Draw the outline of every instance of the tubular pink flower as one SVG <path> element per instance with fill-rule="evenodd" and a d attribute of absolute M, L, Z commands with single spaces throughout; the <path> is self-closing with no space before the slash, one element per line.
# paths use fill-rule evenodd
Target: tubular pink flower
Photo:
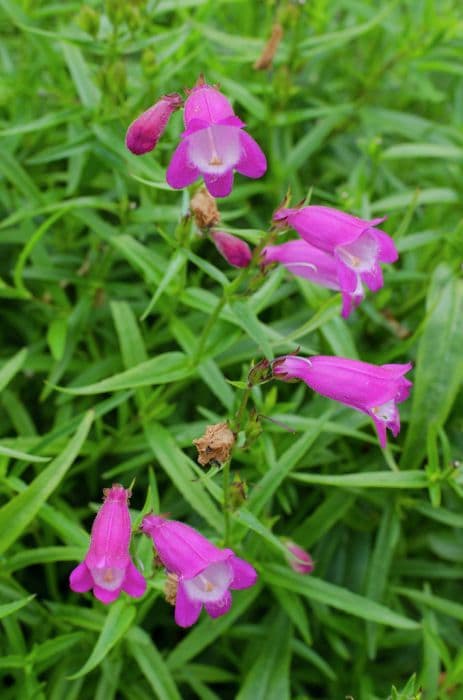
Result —
<path fill-rule="evenodd" d="M 131 524 L 128 504 L 129 492 L 120 485 L 113 485 L 111 489 L 104 489 L 104 502 L 93 523 L 90 546 L 84 561 L 70 573 L 70 589 L 81 594 L 92 589 L 95 597 L 105 604 L 113 603 L 123 590 L 133 597 L 141 597 L 146 589 L 146 581 L 131 561 L 129 550 L 131 535 Z"/>
<path fill-rule="evenodd" d="M 364 297 L 363 287 L 360 279 L 357 280 L 357 286 L 353 291 L 349 288 L 342 287 L 338 275 L 338 265 L 334 256 L 301 240 L 295 240 L 278 245 L 265 247 L 262 253 L 263 264 L 281 263 L 294 275 L 307 279 L 318 285 L 341 292 L 343 301 L 342 316 L 346 318 L 357 305 L 361 302 Z"/>
<path fill-rule="evenodd" d="M 234 267 L 242 268 L 246 267 L 250 264 L 252 257 L 251 251 L 247 243 L 229 233 L 218 231 L 212 233 L 212 237 L 217 249 L 227 262 Z"/>
<path fill-rule="evenodd" d="M 229 589 L 243 589 L 254 585 L 257 579 L 257 573 L 249 563 L 237 557 L 231 549 L 219 549 L 193 528 L 178 521 L 168 520 L 161 516 L 149 515 L 144 518 L 141 529 L 151 537 L 159 557 L 169 573 L 175 574 L 178 578 L 175 613 L 175 622 L 182 627 L 189 627 L 197 621 L 203 605 L 210 616 L 214 618 L 227 613 L 230 608 L 232 601 Z"/>
<path fill-rule="evenodd" d="M 382 272 L 379 263 L 393 263 L 399 258 L 393 239 L 375 226 L 385 220 L 385 217 L 367 221 L 329 207 L 310 205 L 299 209 L 281 208 L 273 216 L 275 222 L 293 227 L 306 242 L 334 256 L 337 264 L 339 282 L 342 289 L 353 293 L 361 281 L 371 290 L 376 291 L 383 286 Z"/>
<path fill-rule="evenodd" d="M 164 131 L 173 112 L 180 108 L 183 103 L 182 97 L 176 93 L 164 96 L 157 102 L 133 121 L 128 128 L 126 135 L 126 148 L 136 155 L 142 155 L 154 149 Z"/>
<path fill-rule="evenodd" d="M 316 392 L 367 414 L 373 419 L 382 448 L 386 447 L 386 428 L 390 429 L 395 438 L 399 434 L 400 428 L 400 419 L 397 404 L 405 401 L 408 397 L 412 383 L 403 376 L 412 368 L 412 364 L 388 364 L 380 366 L 346 358 L 327 356 L 315 356 L 308 358 L 289 355 L 273 360 L 273 375 L 279 379 L 285 380 L 298 379 L 303 381 Z"/>
<path fill-rule="evenodd" d="M 288 562 L 292 569 L 297 572 L 303 574 L 310 574 L 314 568 L 314 564 L 311 555 L 301 547 L 292 541 L 288 540 L 284 543 L 288 551 L 289 551 Z"/>
<path fill-rule="evenodd" d="M 186 128 L 182 136 L 182 141 L 174 153 L 166 174 L 167 183 L 175 189 L 181 189 L 191 184 L 202 175 L 206 186 L 210 194 L 215 197 L 224 197 L 231 193 L 233 185 L 233 174 L 235 170 L 241 174 L 254 179 L 260 178 L 265 172 L 267 167 L 266 158 L 259 146 L 242 128 L 246 125 L 234 113 L 229 101 L 214 87 L 202 83 L 193 89 L 185 103 L 184 119 Z"/>

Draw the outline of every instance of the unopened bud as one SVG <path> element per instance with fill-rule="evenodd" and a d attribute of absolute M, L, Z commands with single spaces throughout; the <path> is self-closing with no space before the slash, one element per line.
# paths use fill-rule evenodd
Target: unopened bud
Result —
<path fill-rule="evenodd" d="M 141 155 L 153 150 L 164 131 L 173 112 L 180 108 L 183 103 L 181 96 L 174 93 L 163 97 L 131 123 L 127 131 L 126 138 L 126 147 L 133 153 L 137 155 Z"/>
<path fill-rule="evenodd" d="M 212 234 L 212 238 L 217 248 L 220 253 L 230 265 L 240 268 L 248 267 L 252 258 L 252 253 L 247 243 L 229 233 L 217 231 Z"/>
<path fill-rule="evenodd" d="M 288 562 L 291 568 L 298 573 L 305 574 L 310 574 L 314 568 L 314 563 L 310 554 L 297 544 L 290 540 L 286 540 L 285 545 L 288 551 Z"/>

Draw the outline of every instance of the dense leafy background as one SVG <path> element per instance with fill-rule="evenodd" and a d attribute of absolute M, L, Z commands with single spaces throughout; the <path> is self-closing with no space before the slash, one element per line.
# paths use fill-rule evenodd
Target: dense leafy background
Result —
<path fill-rule="evenodd" d="M 463 13 L 459 0 L 260 2 L 216 0 L 109 0 L 105 3 L 0 0 L 1 43 L 0 112 L 0 246 L 1 345 L 0 388 L 0 591 L 2 699 L 225 698 L 276 700 L 311 698 L 369 700 L 413 697 L 421 685 L 425 698 L 463 698 L 463 605 L 462 420 L 463 294 L 461 276 L 463 117 Z M 259 567 L 260 586 L 236 594 L 231 613 L 215 622 L 205 617 L 189 632 L 174 627 L 172 609 L 163 601 L 163 573 L 154 572 L 142 603 L 122 599 L 109 608 L 68 591 L 68 574 L 85 552 L 89 529 L 105 485 L 136 480 L 132 500 L 134 524 L 152 507 L 189 522 L 220 542 L 223 532 L 221 475 L 205 477 L 195 463 L 191 442 L 208 423 L 232 417 L 243 395 L 240 385 L 253 361 L 300 347 L 304 351 L 357 357 L 377 363 L 414 360 L 414 396 L 402 407 L 403 431 L 383 454 L 367 417 L 313 396 L 303 385 L 266 384 L 253 390 L 249 408 L 292 427 L 294 434 L 263 418 L 259 427 L 250 413 L 231 466 L 249 485 L 246 507 L 232 514 L 234 547 Z M 366 217 L 384 214 L 401 253 L 400 262 L 385 273 L 385 289 L 369 297 L 347 323 L 339 319 L 340 298 L 275 270 L 246 297 L 239 293 L 219 308 L 235 275 L 187 218 L 189 193 L 169 191 L 163 176 L 182 124 L 177 113 L 155 153 L 138 159 L 124 151 L 126 125 L 161 94 L 192 85 L 200 72 L 221 86 L 269 157 L 269 171 L 260 182 L 238 177 L 232 195 L 221 204 L 224 226 L 257 243 L 289 185 L 296 202 L 312 187 L 312 201 L 337 206 Z M 292 573 L 282 555 L 280 536 L 290 536 L 312 552 L 317 569 L 311 578 Z M 270 71 L 252 69 L 275 20 L 282 22 L 285 37 Z M 152 554 L 149 541 L 136 535 L 133 553 L 150 575 Z M 214 308 L 218 319 L 206 325 Z"/>

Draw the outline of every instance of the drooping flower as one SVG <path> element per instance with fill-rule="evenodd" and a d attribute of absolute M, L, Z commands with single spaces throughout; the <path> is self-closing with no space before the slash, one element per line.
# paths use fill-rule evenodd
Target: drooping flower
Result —
<path fill-rule="evenodd" d="M 301 240 L 295 240 L 278 245 L 268 246 L 262 250 L 262 260 L 264 264 L 281 263 L 294 275 L 307 279 L 321 286 L 342 292 L 342 315 L 345 319 L 357 305 L 361 302 L 364 297 L 363 287 L 360 278 L 354 291 L 341 286 L 338 274 L 338 265 L 334 256 Z"/>
<path fill-rule="evenodd" d="M 390 429 L 395 438 L 399 434 L 400 428 L 400 419 L 397 405 L 408 398 L 412 382 L 403 376 L 412 368 L 412 364 L 388 364 L 379 366 L 351 359 L 331 356 L 315 356 L 308 358 L 289 355 L 273 360 L 273 375 L 279 379 L 285 380 L 300 379 L 316 392 L 367 414 L 373 419 L 381 446 L 386 447 L 386 429 Z"/>
<path fill-rule="evenodd" d="M 252 258 L 252 254 L 248 244 L 237 237 L 225 232 L 219 231 L 213 231 L 212 237 L 217 249 L 226 261 L 231 265 L 235 267 L 241 268 L 249 266 Z"/>
<path fill-rule="evenodd" d="M 181 95 L 173 94 L 165 95 L 152 106 L 133 121 L 128 128 L 126 135 L 126 146 L 130 151 L 136 155 L 142 155 L 154 149 L 163 133 L 173 112 L 180 108 L 184 104 Z"/>
<path fill-rule="evenodd" d="M 146 581 L 132 562 L 129 551 L 131 535 L 131 524 L 128 506 L 129 491 L 117 484 L 104 491 L 104 502 L 95 519 L 92 528 L 90 546 L 84 560 L 70 574 L 70 588 L 75 592 L 82 593 L 93 589 L 94 596 L 106 605 L 112 602 L 124 591 L 133 597 L 141 597 L 146 589 Z"/>
<path fill-rule="evenodd" d="M 217 89 L 200 81 L 198 85 L 192 89 L 186 101 L 184 114 L 185 128 L 182 139 L 173 156 L 166 174 L 167 183 L 175 189 L 181 189 L 191 184 L 202 175 L 209 193 L 215 197 L 225 197 L 231 192 L 233 184 L 233 174 L 234 170 L 250 178 L 259 178 L 265 173 L 267 165 L 265 156 L 256 142 L 242 128 L 246 125 L 234 113 L 230 103 Z"/>
<path fill-rule="evenodd" d="M 314 563 L 312 557 L 308 552 L 291 540 L 286 540 L 285 545 L 289 553 L 288 562 L 292 569 L 298 573 L 305 574 L 310 574 L 314 568 Z"/>
<path fill-rule="evenodd" d="M 330 207 L 309 205 L 301 208 L 279 208 L 273 218 L 278 225 L 287 225 L 295 229 L 306 242 L 334 256 L 336 263 L 340 288 L 353 294 L 362 281 L 371 291 L 377 291 L 384 285 L 380 263 L 391 263 L 397 261 L 398 253 L 392 238 L 375 227 L 386 218 L 379 218 L 367 221 Z"/>
<path fill-rule="evenodd" d="M 218 548 L 193 528 L 178 521 L 168 520 L 161 516 L 151 515 L 144 517 L 142 531 L 151 536 L 158 555 L 169 574 L 175 574 L 178 578 L 175 606 L 175 622 L 182 627 L 189 627 L 197 621 L 203 605 L 210 616 L 214 618 L 225 614 L 230 608 L 232 601 L 230 590 L 247 588 L 255 584 L 257 577 L 255 569 L 246 561 L 236 556 L 232 550 Z"/>

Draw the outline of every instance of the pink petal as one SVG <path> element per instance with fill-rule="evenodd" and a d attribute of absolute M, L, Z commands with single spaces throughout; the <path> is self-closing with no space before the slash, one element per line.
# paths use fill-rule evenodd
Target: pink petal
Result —
<path fill-rule="evenodd" d="M 103 588 L 99 586 L 95 585 L 93 589 L 93 592 L 96 598 L 106 605 L 111 603 L 115 601 L 119 596 L 122 588 L 118 588 L 112 591 Z"/>
<path fill-rule="evenodd" d="M 230 170 L 221 175 L 204 174 L 204 182 L 210 194 L 215 197 L 225 197 L 229 195 L 233 186 L 233 171 Z"/>
<path fill-rule="evenodd" d="M 229 591 L 227 590 L 222 599 L 214 603 L 210 602 L 205 604 L 205 608 L 207 612 L 212 618 L 216 618 L 225 614 L 229 611 L 232 603 L 232 597 Z"/>
<path fill-rule="evenodd" d="M 240 159 L 236 166 L 236 170 L 240 173 L 248 177 L 256 179 L 261 177 L 266 172 L 267 166 L 266 158 L 260 147 L 258 145 L 250 135 L 244 131 L 240 131 L 240 136 L 241 154 Z"/>
<path fill-rule="evenodd" d="M 142 596 L 146 590 L 146 580 L 135 566 L 131 560 L 128 566 L 122 588 L 123 590 L 131 596 L 137 598 Z"/>
<path fill-rule="evenodd" d="M 182 141 L 177 148 L 172 157 L 166 173 L 166 181 L 173 189 L 181 189 L 191 184 L 199 177 L 199 170 L 191 164 L 188 157 L 188 141 Z"/>
<path fill-rule="evenodd" d="M 233 579 L 230 585 L 230 589 L 242 589 L 247 588 L 255 584 L 257 580 L 257 572 L 249 563 L 233 554 L 229 561 L 233 571 Z"/>
<path fill-rule="evenodd" d="M 398 252 L 394 242 L 392 238 L 384 232 L 379 230 L 375 230 L 374 234 L 377 240 L 379 247 L 379 253 L 378 257 L 381 262 L 387 263 L 391 263 L 395 262 L 398 258 Z"/>
<path fill-rule="evenodd" d="M 360 276 L 362 280 L 371 291 L 375 292 L 382 288 L 384 284 L 382 271 L 379 265 L 377 263 L 372 270 L 367 272 L 361 272 Z"/>
<path fill-rule="evenodd" d="M 78 593 L 88 592 L 93 586 L 93 580 L 90 572 L 85 562 L 82 562 L 71 572 L 69 581 L 71 590 Z"/>
<path fill-rule="evenodd" d="M 378 436 L 380 445 L 384 450 L 386 448 L 387 440 L 387 434 L 386 425 L 383 421 L 379 420 L 372 416 Z"/>
<path fill-rule="evenodd" d="M 355 294 L 348 292 L 342 291 L 342 309 L 341 314 L 343 318 L 347 318 L 355 309 L 360 303 L 364 297 L 363 291 L 359 294 Z"/>
<path fill-rule="evenodd" d="M 240 118 L 235 115 L 233 115 L 221 120 L 220 120 L 219 124 L 222 125 L 233 126 L 241 128 L 245 127 L 247 125 Z"/>
<path fill-rule="evenodd" d="M 200 601 L 193 601 L 189 599 L 186 592 L 182 581 L 180 581 L 178 587 L 176 598 L 175 613 L 175 623 L 184 628 L 192 626 L 197 620 L 201 612 L 202 604 Z"/>
<path fill-rule="evenodd" d="M 341 291 L 353 293 L 357 290 L 358 286 L 358 275 L 340 259 L 336 255 L 338 280 Z"/>
<path fill-rule="evenodd" d="M 233 109 L 228 99 L 215 88 L 207 84 L 203 84 L 193 88 L 185 103 L 184 116 L 185 125 L 188 126 L 190 121 L 194 119 L 201 119 L 206 121 L 210 124 L 219 122 L 233 115 Z"/>

